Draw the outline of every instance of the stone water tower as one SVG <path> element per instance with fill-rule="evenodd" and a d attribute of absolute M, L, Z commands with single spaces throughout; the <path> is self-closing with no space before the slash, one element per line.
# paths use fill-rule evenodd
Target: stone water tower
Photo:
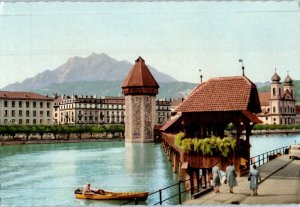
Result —
<path fill-rule="evenodd" d="M 152 142 L 154 139 L 154 127 L 156 119 L 156 94 L 158 94 L 158 90 L 159 86 L 147 67 L 144 60 L 140 57 L 139 57 L 125 79 L 122 84 L 122 91 L 125 96 L 125 141 L 130 143 L 135 142 Z"/>

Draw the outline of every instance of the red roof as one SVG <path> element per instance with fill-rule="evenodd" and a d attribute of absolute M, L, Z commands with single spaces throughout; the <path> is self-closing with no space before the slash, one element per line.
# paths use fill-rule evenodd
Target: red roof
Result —
<path fill-rule="evenodd" d="M 256 86 L 247 78 L 244 76 L 238 76 L 234 77 L 213 78 L 208 80 L 208 81 L 198 85 L 191 93 L 184 102 L 180 104 L 176 111 L 185 112 L 200 112 L 223 111 L 241 111 L 248 110 L 249 104 L 252 101 L 255 106 L 255 110 L 261 110 L 259 104 L 252 100 L 250 100 L 250 97 L 252 89 L 255 89 L 255 91 L 253 90 L 252 99 L 256 99 L 257 93 Z"/>
<path fill-rule="evenodd" d="M 258 93 L 259 97 L 260 103 L 262 106 L 267 106 L 269 105 L 269 101 L 271 96 L 270 92 L 260 92 Z"/>
<path fill-rule="evenodd" d="M 158 84 L 152 75 L 148 68 L 145 64 L 144 60 L 140 57 L 135 61 L 135 63 L 134 65 L 128 74 L 126 78 L 123 82 L 121 87 L 123 88 L 130 87 L 148 87 L 159 88 L 159 86 Z"/>
<path fill-rule="evenodd" d="M 4 91 L 0 91 L 0 99 L 7 99 L 24 100 L 43 100 L 50 101 L 54 99 L 46 96 L 41 95 L 36 93 L 30 92 L 20 92 Z"/>

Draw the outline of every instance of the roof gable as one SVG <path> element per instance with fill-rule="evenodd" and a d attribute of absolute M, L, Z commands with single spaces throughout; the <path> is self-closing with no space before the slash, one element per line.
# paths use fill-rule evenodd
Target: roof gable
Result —
<path fill-rule="evenodd" d="M 248 108 L 250 101 L 251 90 L 256 90 L 256 86 L 247 78 L 244 76 L 237 76 L 235 77 L 213 78 L 197 86 L 191 93 L 185 101 L 180 104 L 176 111 L 187 112 L 199 112 L 222 111 L 233 111 L 248 110 Z M 259 105 L 259 103 L 254 103 Z"/>

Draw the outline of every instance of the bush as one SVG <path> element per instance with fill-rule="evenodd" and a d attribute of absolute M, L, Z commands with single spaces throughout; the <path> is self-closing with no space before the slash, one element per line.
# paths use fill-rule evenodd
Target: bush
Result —
<path fill-rule="evenodd" d="M 229 154 L 235 149 L 236 145 L 236 139 L 231 137 L 226 137 L 222 139 L 219 137 L 211 136 L 213 137 L 201 139 L 197 138 L 184 138 L 184 134 L 181 132 L 175 136 L 175 145 L 179 147 L 185 152 L 189 153 L 192 152 L 197 153 L 201 153 L 204 155 L 212 156 L 216 153 L 220 154 L 224 157 L 228 157 Z"/>

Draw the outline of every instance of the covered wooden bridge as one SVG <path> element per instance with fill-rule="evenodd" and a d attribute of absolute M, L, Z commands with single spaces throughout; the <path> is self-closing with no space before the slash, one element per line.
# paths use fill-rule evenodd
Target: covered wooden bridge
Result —
<path fill-rule="evenodd" d="M 251 130 L 255 124 L 262 122 L 253 114 L 261 112 L 261 109 L 256 86 L 246 76 L 237 76 L 235 77 L 213 78 L 205 82 L 198 85 L 190 94 L 185 101 L 180 104 L 176 110 L 177 114 L 161 128 L 162 134 L 162 144 L 164 149 L 172 162 L 173 172 L 178 172 L 179 180 L 190 180 L 185 185 L 197 186 L 192 191 L 197 192 L 200 186 L 207 187 L 211 174 L 211 168 L 219 161 L 221 170 L 225 171 L 226 166 L 233 160 L 238 176 L 248 173 L 250 168 L 250 140 Z M 229 131 L 224 130 L 231 125 L 234 129 L 234 133 L 230 134 L 225 134 Z M 211 149 L 207 149 L 209 152 L 202 151 L 206 148 L 200 145 L 211 146 Z M 244 130 L 245 135 L 241 136 Z M 198 180 L 202 180 L 200 184 Z"/>

